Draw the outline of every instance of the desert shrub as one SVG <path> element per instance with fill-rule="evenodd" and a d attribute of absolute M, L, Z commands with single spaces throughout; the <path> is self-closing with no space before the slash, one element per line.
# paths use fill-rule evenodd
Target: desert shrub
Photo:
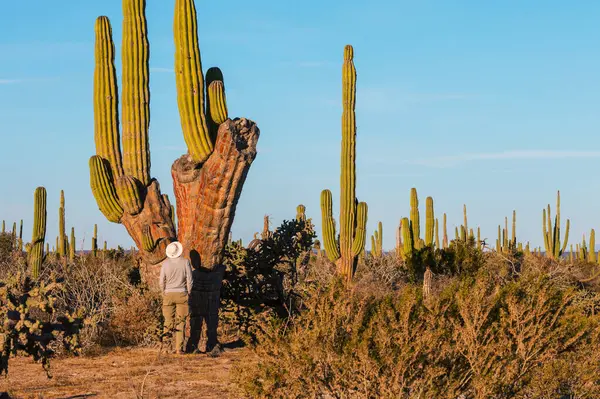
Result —
<path fill-rule="evenodd" d="M 109 343 L 111 341 L 118 346 L 129 345 L 144 346 L 151 345 L 157 342 L 161 333 L 161 311 L 162 299 L 158 293 L 138 289 L 131 292 L 128 296 L 122 297 L 117 297 L 113 300 L 114 307 L 107 324 L 107 329 L 103 335 L 103 339 Z"/>
<path fill-rule="evenodd" d="M 65 288 L 61 284 L 51 279 L 47 282 L 35 282 L 20 272 L 0 284 L 0 317 L 3 321 L 0 331 L 0 373 L 8 373 L 9 357 L 18 355 L 31 356 L 36 361 L 40 362 L 50 378 L 50 359 L 56 354 L 52 345 L 59 341 L 67 351 L 76 353 L 80 350 L 78 334 L 84 322 L 81 310 L 74 312 L 58 312 L 55 302 L 55 295 Z"/>
<path fill-rule="evenodd" d="M 8 233 L 0 233 L 0 262 L 6 262 L 10 259 L 12 254 L 15 247 L 15 240 L 12 234 Z"/>
<path fill-rule="evenodd" d="M 512 272 L 512 261 L 502 261 L 501 257 L 489 255 L 472 274 L 442 275 L 443 286 L 438 286 L 433 296 L 424 301 L 420 284 L 408 283 L 383 293 L 379 286 L 358 281 L 353 288 L 348 288 L 335 278 L 328 285 L 314 289 L 308 297 L 302 312 L 285 320 L 271 320 L 257 337 L 255 361 L 240 366 L 238 381 L 250 397 L 304 398 L 308 397 L 405 398 L 496 398 L 520 398 L 596 392 L 600 387 L 593 375 L 600 372 L 600 363 L 589 359 L 577 373 L 568 374 L 567 369 L 593 350 L 597 341 L 599 317 L 592 311 L 598 298 L 563 275 L 545 273 L 536 263 L 538 259 L 524 259 L 522 271 Z M 544 384 L 552 373 L 560 371 L 558 383 Z"/>
<path fill-rule="evenodd" d="M 294 312 L 297 306 L 296 301 L 299 297 L 296 288 L 300 279 L 304 279 L 315 235 L 314 228 L 310 220 L 295 220 L 285 221 L 268 237 L 258 240 L 253 248 L 246 248 L 234 242 L 227 246 L 224 261 L 226 269 L 221 295 L 221 331 L 229 329 L 229 333 L 239 337 L 252 339 L 258 321 L 276 317 L 285 317 Z"/>

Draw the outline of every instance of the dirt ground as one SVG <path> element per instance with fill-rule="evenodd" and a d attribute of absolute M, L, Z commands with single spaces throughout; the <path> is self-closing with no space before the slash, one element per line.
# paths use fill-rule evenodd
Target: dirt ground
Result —
<path fill-rule="evenodd" d="M 50 366 L 54 378 L 48 379 L 41 366 L 29 358 L 14 358 L 10 360 L 8 378 L 0 377 L 0 399 L 11 398 L 71 398 L 140 398 L 238 398 L 242 397 L 230 381 L 230 371 L 233 365 L 245 357 L 247 350 L 242 348 L 228 349 L 218 358 L 211 358 L 204 354 L 190 355 L 159 354 L 157 349 L 116 349 L 99 356 L 53 359 Z"/>

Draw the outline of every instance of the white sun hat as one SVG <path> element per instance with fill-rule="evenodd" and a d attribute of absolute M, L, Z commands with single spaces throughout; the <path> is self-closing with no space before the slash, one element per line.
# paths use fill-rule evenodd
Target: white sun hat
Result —
<path fill-rule="evenodd" d="M 166 248 L 166 256 L 173 259 L 173 258 L 177 258 L 181 256 L 183 252 L 183 247 L 181 243 L 177 241 L 174 241 L 169 244 Z"/>

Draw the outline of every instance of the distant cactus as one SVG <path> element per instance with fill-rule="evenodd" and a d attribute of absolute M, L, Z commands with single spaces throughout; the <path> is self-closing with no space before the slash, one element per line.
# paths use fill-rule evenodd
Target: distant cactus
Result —
<path fill-rule="evenodd" d="M 383 253 L 382 246 L 382 234 L 383 236 L 382 222 L 378 222 L 378 230 L 375 231 L 373 236 L 371 238 L 371 250 L 372 256 L 376 258 L 380 258 L 381 257 Z"/>
<path fill-rule="evenodd" d="M 420 218 L 418 204 L 419 206 L 418 196 L 416 188 L 411 188 L 410 203 L 410 226 L 412 233 L 414 248 L 418 249 L 422 248 L 424 242 L 420 238 Z"/>
<path fill-rule="evenodd" d="M 445 212 L 443 215 L 443 236 L 442 247 L 444 248 L 448 248 L 449 242 L 448 234 L 447 229 L 447 217 Z"/>
<path fill-rule="evenodd" d="M 404 217 L 401 221 L 401 227 L 403 239 L 403 253 L 405 257 L 410 257 L 414 249 L 414 245 L 412 231 L 410 227 L 410 222 L 409 218 Z"/>
<path fill-rule="evenodd" d="M 543 233 L 546 256 L 556 259 L 560 258 L 566 247 L 567 247 L 570 223 L 570 222 L 567 218 L 564 241 L 563 241 L 561 246 L 560 221 L 560 192 L 557 192 L 557 196 L 556 215 L 554 221 L 554 227 L 552 224 L 550 204 L 547 207 L 547 213 L 545 208 L 543 211 Z"/>
<path fill-rule="evenodd" d="M 69 247 L 69 258 L 70 262 L 73 262 L 75 258 L 76 248 L 75 229 L 76 228 L 72 227 L 71 232 Z"/>
<path fill-rule="evenodd" d="M 267 215 L 264 216 L 263 230 L 261 234 L 261 239 L 263 240 L 267 240 L 273 236 L 273 234 L 269 229 L 270 225 L 269 216 Z"/>
<path fill-rule="evenodd" d="M 344 50 L 344 58 L 342 78 L 343 109 L 342 116 L 342 134 L 341 177 L 340 224 L 339 243 L 336 238 L 335 222 L 332 213 L 332 196 L 330 190 L 323 190 L 321 194 L 321 206 L 324 244 L 328 258 L 337 264 L 339 273 L 344 276 L 347 282 L 351 281 L 354 275 L 358 257 L 364 249 L 366 240 L 367 204 L 363 202 L 359 203 L 356 198 L 356 175 L 355 170 L 356 148 L 356 132 L 355 111 L 356 89 L 356 71 L 353 61 L 353 46 L 347 45 Z"/>
<path fill-rule="evenodd" d="M 64 192 L 65 191 L 61 190 L 60 195 L 60 202 L 58 224 L 59 224 L 58 241 L 58 250 L 59 256 L 63 257 L 67 256 L 67 241 L 65 222 L 65 201 Z"/>
<path fill-rule="evenodd" d="M 46 201 L 47 195 L 45 187 L 37 187 L 34 196 L 34 211 L 33 224 L 32 239 L 29 245 L 28 258 L 29 265 L 31 269 L 32 276 L 37 279 L 39 276 L 44 258 L 44 246 L 46 231 Z"/>
<path fill-rule="evenodd" d="M 433 277 L 433 274 L 428 266 L 424 274 L 423 287 L 423 298 L 426 302 L 431 296 L 431 289 Z"/>
<path fill-rule="evenodd" d="M 306 221 L 306 207 L 303 205 L 301 204 L 297 206 L 297 209 L 296 220 L 301 221 Z"/>
<path fill-rule="evenodd" d="M 97 256 L 98 246 L 97 228 L 97 224 L 94 224 L 94 228 L 93 235 L 91 243 L 92 254 L 95 258 Z"/>
<path fill-rule="evenodd" d="M 434 246 L 434 229 L 435 219 L 434 214 L 433 197 L 426 197 L 426 222 L 425 245 L 428 246 Z"/>
<path fill-rule="evenodd" d="M 597 257 L 595 249 L 595 233 L 594 229 L 591 229 L 589 243 L 589 250 L 588 261 L 593 263 L 597 263 Z"/>

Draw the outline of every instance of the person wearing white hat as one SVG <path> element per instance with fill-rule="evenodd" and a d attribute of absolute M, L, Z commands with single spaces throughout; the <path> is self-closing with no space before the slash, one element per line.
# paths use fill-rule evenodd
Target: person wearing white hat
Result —
<path fill-rule="evenodd" d="M 165 321 L 165 331 L 173 331 L 177 320 L 177 324 L 175 334 L 175 347 L 173 351 L 178 354 L 183 353 L 183 347 L 185 322 L 189 312 L 188 303 L 188 297 L 192 288 L 192 272 L 190 262 L 186 258 L 181 256 L 183 252 L 183 245 L 176 241 L 169 244 L 166 248 L 166 254 L 167 258 L 162 262 L 159 280 L 159 286 L 163 295 L 163 303 L 162 310 Z"/>

